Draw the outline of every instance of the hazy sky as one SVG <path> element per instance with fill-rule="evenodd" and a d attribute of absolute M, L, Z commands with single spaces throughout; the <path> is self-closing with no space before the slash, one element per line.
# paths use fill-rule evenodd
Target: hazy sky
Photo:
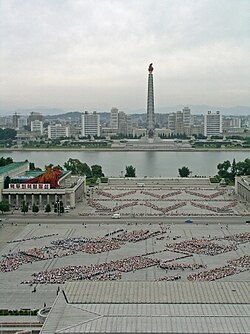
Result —
<path fill-rule="evenodd" d="M 125 111 L 146 106 L 147 70 L 149 63 L 154 62 L 155 105 L 160 107 L 181 104 L 205 104 L 221 106 L 250 105 L 250 0 L 20 0 L 0 0 L 0 109 L 31 108 L 37 106 L 46 106 L 62 108 L 66 110 L 109 110 L 113 105 Z"/>

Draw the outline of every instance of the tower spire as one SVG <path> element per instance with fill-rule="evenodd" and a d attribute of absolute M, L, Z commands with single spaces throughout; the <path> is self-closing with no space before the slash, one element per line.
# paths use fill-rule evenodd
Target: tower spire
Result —
<path fill-rule="evenodd" d="M 154 105 L 154 97 L 153 78 L 153 73 L 152 75 L 153 69 L 152 63 L 151 63 L 148 68 L 148 73 L 149 71 L 148 78 L 148 86 L 147 105 L 147 134 L 148 138 L 153 138 L 155 133 L 155 124 Z"/>

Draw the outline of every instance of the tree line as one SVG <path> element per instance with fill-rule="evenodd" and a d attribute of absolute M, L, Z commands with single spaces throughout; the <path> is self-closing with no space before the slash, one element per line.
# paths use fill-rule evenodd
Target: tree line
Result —
<path fill-rule="evenodd" d="M 3 128 L 5 129 L 0 128 L 0 140 L 11 140 L 15 139 L 16 135 L 17 135 L 17 131 L 13 129 L 9 128 Z"/>

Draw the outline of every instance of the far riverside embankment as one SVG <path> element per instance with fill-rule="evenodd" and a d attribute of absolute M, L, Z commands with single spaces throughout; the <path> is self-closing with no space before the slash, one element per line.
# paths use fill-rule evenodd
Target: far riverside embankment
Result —
<path fill-rule="evenodd" d="M 37 147 L 23 148 L 14 147 L 10 148 L 0 148 L 0 152 L 29 152 L 33 151 L 35 152 L 46 151 L 44 152 L 51 151 L 69 152 L 74 151 L 79 152 L 83 151 L 94 152 L 122 152 L 145 151 L 168 152 L 224 152 L 222 151 L 231 152 L 250 152 L 250 148 L 236 147 L 224 148 L 226 147 L 220 148 L 210 148 L 204 147 L 206 148 L 198 147 L 200 148 L 184 147 L 174 147 L 174 148 L 166 146 L 158 146 L 150 145 L 143 147 L 144 146 L 121 147 L 62 147 L 55 147 L 41 148 Z"/>

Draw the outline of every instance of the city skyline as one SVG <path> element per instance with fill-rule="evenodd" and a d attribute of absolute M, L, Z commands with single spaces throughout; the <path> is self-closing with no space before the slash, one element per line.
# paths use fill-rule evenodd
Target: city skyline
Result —
<path fill-rule="evenodd" d="M 250 25 L 246 15 L 250 8 L 250 2 L 244 0 L 166 1 L 101 1 L 37 1 L 25 0 L 21 3 L 15 0 L 0 0 L 1 15 L 1 55 L 0 68 L 2 72 L 0 110 L 28 109 L 37 106 L 47 106 L 68 110 L 110 110 L 112 106 L 116 106 L 121 110 L 134 110 L 144 107 L 146 113 L 146 97 L 147 75 L 145 70 L 150 62 L 154 62 L 156 111 L 162 107 L 181 104 L 189 106 L 203 104 L 227 107 L 238 105 L 250 105 L 249 90 L 250 62 L 249 58 L 250 44 Z"/>

